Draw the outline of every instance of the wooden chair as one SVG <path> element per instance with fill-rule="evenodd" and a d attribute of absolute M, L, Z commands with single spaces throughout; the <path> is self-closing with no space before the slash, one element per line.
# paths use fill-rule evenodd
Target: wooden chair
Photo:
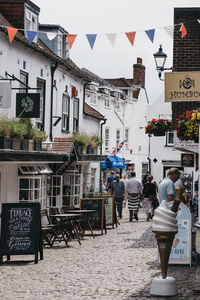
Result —
<path fill-rule="evenodd" d="M 47 245 L 49 245 L 51 248 L 53 245 L 54 241 L 57 234 L 56 233 L 56 225 L 52 224 L 51 224 L 48 213 L 47 209 L 42 209 L 41 212 L 41 223 L 42 241 L 44 246 Z"/>

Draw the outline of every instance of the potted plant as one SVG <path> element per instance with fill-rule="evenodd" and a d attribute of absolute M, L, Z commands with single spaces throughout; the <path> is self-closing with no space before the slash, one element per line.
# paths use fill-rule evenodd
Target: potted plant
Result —
<path fill-rule="evenodd" d="M 83 134 L 84 135 L 80 134 L 75 134 L 71 137 L 74 139 L 77 144 L 77 150 L 78 154 L 86 154 L 86 149 L 89 143 L 89 140 L 87 136 Z"/>
<path fill-rule="evenodd" d="M 25 150 L 33 151 L 34 149 L 34 140 L 33 140 L 35 133 L 35 129 L 33 127 L 31 119 L 27 118 L 21 118 L 19 122 L 23 124 L 25 124 L 26 128 L 26 133 L 25 133 L 23 142 L 22 149 Z"/>
<path fill-rule="evenodd" d="M 12 121 L 11 124 L 10 134 L 13 140 L 12 141 L 12 148 L 16 150 L 21 150 L 21 142 L 27 131 L 26 125 L 18 122 L 16 121 Z"/>
<path fill-rule="evenodd" d="M 145 128 L 145 133 L 149 135 L 150 136 L 154 135 L 155 136 L 165 136 L 165 132 L 168 131 L 170 131 L 172 129 L 172 125 L 170 121 L 166 119 L 152 119 L 152 120 L 148 122 L 147 126 Z"/>
<path fill-rule="evenodd" d="M 11 127 L 11 122 L 9 120 L 3 119 L 4 120 L 0 120 L 0 148 L 3 149 L 12 149 L 12 139 L 10 135 Z"/>
<path fill-rule="evenodd" d="M 194 110 L 190 111 L 187 111 L 179 116 L 180 117 L 176 119 L 177 122 L 176 127 L 177 137 L 181 140 L 186 141 L 191 140 L 197 143 L 199 142 L 199 130 L 200 114 L 198 111 Z"/>
<path fill-rule="evenodd" d="M 100 139 L 98 135 L 91 135 L 93 136 L 89 137 L 89 144 L 87 148 L 87 153 L 90 154 L 97 154 L 97 148 L 102 144 L 102 140 Z"/>
<path fill-rule="evenodd" d="M 42 142 L 45 142 L 46 141 L 48 137 L 44 131 L 37 131 L 36 129 L 34 137 L 35 147 L 34 149 L 37 151 L 41 151 L 42 147 Z"/>

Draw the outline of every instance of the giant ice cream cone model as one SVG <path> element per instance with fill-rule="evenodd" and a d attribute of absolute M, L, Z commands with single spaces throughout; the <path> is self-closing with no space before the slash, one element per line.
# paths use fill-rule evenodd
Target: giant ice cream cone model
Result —
<path fill-rule="evenodd" d="M 174 278 L 170 277 L 167 277 L 167 271 L 169 258 L 173 241 L 178 229 L 176 217 L 176 213 L 179 205 L 176 200 L 171 210 L 168 204 L 164 199 L 160 205 L 155 211 L 153 221 L 152 230 L 155 234 L 156 239 L 157 241 L 160 258 L 161 266 L 162 278 L 158 277 L 153 280 L 151 290 L 151 294 L 162 295 L 173 295 L 177 294 L 176 284 Z"/>

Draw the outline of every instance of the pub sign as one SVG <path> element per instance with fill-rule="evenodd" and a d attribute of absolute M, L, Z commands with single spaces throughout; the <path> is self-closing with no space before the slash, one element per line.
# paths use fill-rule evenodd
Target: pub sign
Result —
<path fill-rule="evenodd" d="M 16 96 L 16 117 L 21 118 L 39 118 L 40 116 L 40 94 L 38 93 L 17 93 Z"/>
<path fill-rule="evenodd" d="M 200 72 L 173 72 L 171 73 L 165 73 L 165 102 L 171 102 L 190 101 L 200 101 Z"/>

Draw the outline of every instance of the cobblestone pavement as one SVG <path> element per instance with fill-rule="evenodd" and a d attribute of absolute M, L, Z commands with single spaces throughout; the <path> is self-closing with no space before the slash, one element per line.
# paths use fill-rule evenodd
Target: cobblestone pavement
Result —
<path fill-rule="evenodd" d="M 179 294 L 175 297 L 157 297 L 149 295 L 150 287 L 153 277 L 160 275 L 160 268 L 156 261 L 156 243 L 153 235 L 151 229 L 152 222 L 147 222 L 143 212 L 139 212 L 139 222 L 128 222 L 128 212 L 126 207 L 120 226 L 114 229 L 109 229 L 106 235 L 97 235 L 94 240 L 91 236 L 86 236 L 81 246 L 75 241 L 71 242 L 68 249 L 64 244 L 57 244 L 52 248 L 45 247 L 44 252 L 44 260 L 35 265 L 33 261 L 33 256 L 11 256 L 11 261 L 0 266 L 0 300 L 15 299 L 24 299 L 45 300 L 50 299 L 79 300 L 90 300 L 94 299 L 103 300 L 168 299 L 200 299 L 199 295 L 192 294 L 192 289 L 194 281 L 195 271 L 194 267 L 184 266 L 169 266 L 168 275 L 176 278 Z"/>

